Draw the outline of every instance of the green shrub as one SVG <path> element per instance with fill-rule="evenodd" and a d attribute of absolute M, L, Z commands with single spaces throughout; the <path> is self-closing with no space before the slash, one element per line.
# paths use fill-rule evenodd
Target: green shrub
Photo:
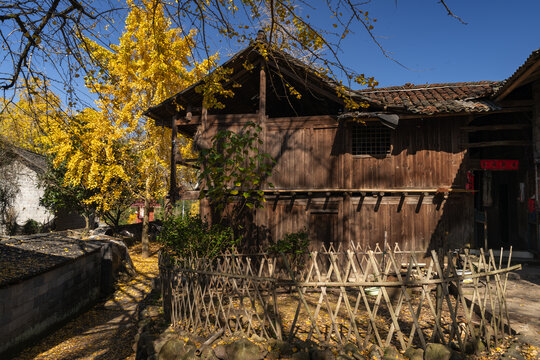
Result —
<path fill-rule="evenodd" d="M 198 254 L 199 256 L 214 257 L 224 251 L 234 249 L 238 244 L 241 239 L 236 239 L 232 228 L 224 225 L 216 224 L 210 226 L 207 222 L 203 220 L 197 215 L 193 215 L 183 218 L 180 216 L 169 219 L 163 223 L 162 229 L 157 240 L 164 244 L 171 251 L 177 255 L 182 256 L 188 256 L 194 254 Z"/>
<path fill-rule="evenodd" d="M 40 232 L 41 226 L 36 220 L 32 219 L 28 219 L 25 223 L 22 228 L 22 233 L 26 235 L 35 234 Z"/>
<path fill-rule="evenodd" d="M 305 229 L 298 232 L 286 234 L 283 238 L 279 240 L 274 244 L 269 247 L 269 252 L 290 254 L 299 255 L 304 254 L 308 252 L 309 242 L 308 234 Z"/>

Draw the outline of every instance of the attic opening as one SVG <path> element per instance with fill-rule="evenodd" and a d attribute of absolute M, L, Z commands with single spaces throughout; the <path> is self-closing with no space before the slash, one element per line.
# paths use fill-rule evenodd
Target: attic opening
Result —
<path fill-rule="evenodd" d="M 266 73 L 266 115 L 271 118 L 322 115 L 336 115 L 343 111 L 343 107 L 334 89 L 330 89 L 323 81 L 300 73 L 294 73 L 289 69 L 270 66 L 263 66 Z M 226 88 L 232 90 L 233 94 L 230 98 L 217 97 L 224 106 L 208 110 L 208 115 L 257 113 L 259 104 L 259 89 L 260 83 L 259 66 L 234 79 L 234 83 L 230 83 Z"/>

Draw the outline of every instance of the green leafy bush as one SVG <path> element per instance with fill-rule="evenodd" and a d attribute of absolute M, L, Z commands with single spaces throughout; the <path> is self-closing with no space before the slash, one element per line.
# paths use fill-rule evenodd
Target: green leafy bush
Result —
<path fill-rule="evenodd" d="M 238 245 L 240 239 L 234 237 L 233 228 L 219 224 L 210 225 L 198 216 L 188 216 L 184 218 L 177 216 L 169 219 L 163 223 L 162 229 L 157 240 L 164 244 L 171 251 L 177 255 L 182 256 L 187 256 L 195 254 L 207 257 L 214 257 L 224 251 L 232 249 Z"/>
<path fill-rule="evenodd" d="M 220 130 L 212 139 L 212 144 L 210 148 L 200 150 L 199 166 L 203 169 L 200 173 L 199 178 L 200 183 L 204 183 L 205 187 L 200 194 L 200 198 L 207 198 L 218 219 L 227 218 L 231 224 L 235 224 L 238 217 L 242 217 L 242 210 L 245 206 L 249 209 L 260 208 L 265 201 L 263 183 L 271 175 L 273 167 L 276 161 L 267 153 L 261 152 L 262 145 L 261 134 L 262 130 L 261 126 L 249 121 L 239 132 L 227 130 Z M 231 211 L 226 211 L 230 209 L 227 205 L 234 202 L 238 205 Z M 274 187 L 272 183 L 267 183 L 267 187 Z"/>
<path fill-rule="evenodd" d="M 28 219 L 25 223 L 22 228 L 22 233 L 26 235 L 34 234 L 39 233 L 41 229 L 41 225 L 36 220 L 32 219 Z"/>
<path fill-rule="evenodd" d="M 269 252 L 290 254 L 299 255 L 304 254 L 308 252 L 309 242 L 308 234 L 305 229 L 298 232 L 286 234 L 283 238 L 279 240 L 274 244 L 269 247 Z"/>

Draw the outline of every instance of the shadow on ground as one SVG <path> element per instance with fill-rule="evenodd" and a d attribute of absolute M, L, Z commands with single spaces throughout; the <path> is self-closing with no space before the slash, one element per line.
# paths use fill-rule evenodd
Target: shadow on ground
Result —
<path fill-rule="evenodd" d="M 158 274 L 157 257 L 158 244 L 151 244 L 151 257 L 144 259 L 140 254 L 140 244 L 130 248 L 130 254 L 138 274 L 135 278 L 121 278 L 117 285 L 114 293 L 107 299 L 95 305 L 87 311 L 68 322 L 60 328 L 25 350 L 14 358 L 20 360 L 41 359 L 61 360 L 86 359 L 110 360 L 121 359 L 134 359 L 135 355 L 132 348 L 137 329 L 135 319 L 137 305 L 150 293 L 153 280 Z"/>

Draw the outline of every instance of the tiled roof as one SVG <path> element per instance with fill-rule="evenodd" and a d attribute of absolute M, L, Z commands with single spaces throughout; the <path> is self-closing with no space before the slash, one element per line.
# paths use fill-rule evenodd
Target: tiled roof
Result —
<path fill-rule="evenodd" d="M 486 111 L 497 110 L 500 108 L 488 99 L 497 89 L 502 82 L 482 81 L 479 82 L 449 83 L 421 85 L 407 84 L 399 86 L 376 89 L 368 89 L 356 91 L 359 97 L 376 107 L 381 107 L 390 110 L 409 112 L 429 115 L 437 113 L 468 112 L 481 112 Z"/>
<path fill-rule="evenodd" d="M 10 150 L 19 158 L 29 166 L 33 168 L 38 172 L 46 172 L 48 165 L 45 156 L 17 147 L 12 147 Z"/>
<path fill-rule="evenodd" d="M 538 50 L 533 51 L 527 59 L 509 78 L 502 82 L 500 87 L 494 94 L 495 98 L 496 97 L 503 93 L 528 70 L 540 59 L 540 49 L 536 49 Z"/>

